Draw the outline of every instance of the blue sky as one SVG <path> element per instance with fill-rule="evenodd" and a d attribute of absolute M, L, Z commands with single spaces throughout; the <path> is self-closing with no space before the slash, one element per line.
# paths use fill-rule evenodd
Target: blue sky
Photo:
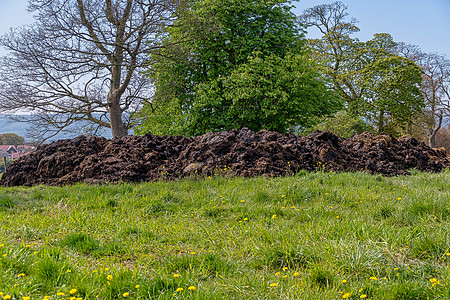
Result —
<path fill-rule="evenodd" d="M 427 52 L 435 52 L 444 54 L 450 59 L 450 0 L 342 0 L 348 7 L 348 11 L 351 17 L 355 17 L 359 21 L 358 25 L 361 30 L 357 36 L 364 41 L 372 38 L 374 33 L 389 33 L 393 36 L 395 41 L 409 43 L 417 45 Z M 0 0 L 0 35 L 6 32 L 12 27 L 16 27 L 33 21 L 32 17 L 26 12 L 27 0 Z M 294 2 L 295 7 L 294 11 L 298 16 L 306 8 L 325 3 L 330 3 L 334 0 L 305 0 Z M 315 37 L 314 32 L 310 32 L 307 37 Z"/>

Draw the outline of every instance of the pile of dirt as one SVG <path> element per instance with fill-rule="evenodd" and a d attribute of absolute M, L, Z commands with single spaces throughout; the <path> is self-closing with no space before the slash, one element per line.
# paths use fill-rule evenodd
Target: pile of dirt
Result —
<path fill-rule="evenodd" d="M 365 171 L 375 174 L 393 175 L 406 174 L 413 168 L 428 172 L 439 172 L 450 165 L 450 161 L 444 151 L 437 151 L 412 138 L 395 139 L 389 135 L 376 135 L 365 133 L 347 139 L 343 139 L 329 132 L 317 131 L 305 137 L 266 131 L 255 132 L 245 128 L 240 131 L 236 130 L 212 133 L 197 137 L 165 136 L 156 136 L 149 134 L 142 136 L 129 136 L 110 140 L 99 137 L 87 137 L 81 136 L 71 140 L 60 140 L 51 144 L 42 146 L 32 153 L 14 162 L 0 181 L 2 186 L 33 185 L 41 184 L 54 185 L 73 184 L 78 182 L 97 183 L 126 181 L 131 182 L 153 181 L 160 179 L 176 179 L 189 176 L 207 176 L 215 174 L 242 176 L 278 176 L 295 173 L 300 170 L 349 171 Z"/>

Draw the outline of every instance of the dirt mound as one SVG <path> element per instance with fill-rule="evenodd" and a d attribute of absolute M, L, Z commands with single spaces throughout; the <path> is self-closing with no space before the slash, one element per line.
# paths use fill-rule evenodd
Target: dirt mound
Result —
<path fill-rule="evenodd" d="M 328 132 L 317 131 L 305 137 L 266 131 L 254 132 L 245 128 L 240 131 L 236 130 L 206 134 L 202 136 L 191 138 L 176 136 L 156 136 L 149 134 L 142 136 L 128 136 L 118 139 L 108 140 L 104 138 L 81 136 L 71 140 L 62 140 L 40 147 L 34 152 L 14 162 L 0 181 L 0 185 L 7 186 L 44 184 L 51 185 L 73 184 L 79 182 L 96 183 L 126 181 L 131 182 L 138 182 L 162 179 L 175 179 L 188 176 L 207 176 L 219 173 L 240 176 L 278 176 L 297 172 L 302 169 L 310 171 L 319 169 L 329 171 L 366 171 L 376 174 L 392 175 L 407 174 L 411 168 L 429 172 L 438 172 L 450 166 L 450 161 L 442 151 L 437 151 L 412 138 L 397 139 L 385 134 L 377 136 L 369 133 L 354 136 L 348 139 L 342 139 Z"/>

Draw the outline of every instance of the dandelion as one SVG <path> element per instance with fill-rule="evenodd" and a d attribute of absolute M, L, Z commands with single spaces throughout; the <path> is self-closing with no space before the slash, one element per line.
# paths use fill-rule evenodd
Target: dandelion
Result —
<path fill-rule="evenodd" d="M 188 287 L 188 290 L 191 291 L 195 291 L 196 289 L 196 287 L 192 286 Z"/>
<path fill-rule="evenodd" d="M 140 288 L 140 285 L 136 285 L 135 288 L 138 289 Z"/>
<path fill-rule="evenodd" d="M 400 197 L 398 197 L 397 200 L 402 200 L 402 198 Z"/>
<path fill-rule="evenodd" d="M 283 276 L 281 277 L 283 278 L 287 278 L 289 276 L 285 275 Z"/>
<path fill-rule="evenodd" d="M 346 282 L 347 284 L 347 280 L 343 279 L 345 280 L 340 281 L 345 284 Z"/>
<path fill-rule="evenodd" d="M 76 300 L 76 298 L 77 297 L 73 296 L 68 299 L 70 300 Z"/>
<path fill-rule="evenodd" d="M 20 275 L 19 273 L 17 277 L 20 277 L 18 278 L 25 276 L 25 274 L 24 273 L 20 273 Z"/>
<path fill-rule="evenodd" d="M 246 201 L 244 200 L 240 200 L 241 203 L 244 203 Z"/>
<path fill-rule="evenodd" d="M 180 275 L 178 274 L 173 274 L 173 277 L 176 278 L 180 277 Z"/>
<path fill-rule="evenodd" d="M 80 298 L 76 298 L 76 300 L 83 300 L 83 298 L 79 297 Z"/>
<path fill-rule="evenodd" d="M 109 268 L 105 268 L 105 271 L 109 271 Z"/>
<path fill-rule="evenodd" d="M 339 219 L 340 217 L 341 216 L 336 216 L 336 219 Z"/>
<path fill-rule="evenodd" d="M 191 251 L 191 255 L 195 255 L 197 253 L 193 251 L 192 253 Z"/>
<path fill-rule="evenodd" d="M 373 276 L 368 279 L 373 280 L 375 281 L 378 280 L 377 277 Z"/>
<path fill-rule="evenodd" d="M 280 272 L 276 272 L 275 275 L 276 276 L 280 275 Z"/>
<path fill-rule="evenodd" d="M 344 298 L 345 299 L 350 297 L 351 295 L 351 294 L 347 292 L 348 293 L 344 293 L 342 296 L 342 298 Z"/>
<path fill-rule="evenodd" d="M 71 270 L 69 269 L 65 271 L 68 273 L 71 273 Z"/>
<path fill-rule="evenodd" d="M 180 287 L 176 289 L 177 294 L 178 293 L 184 290 L 184 289 Z"/>
<path fill-rule="evenodd" d="M 446 255 L 449 256 L 450 256 L 450 252 L 447 252 Z"/>
<path fill-rule="evenodd" d="M 272 219 L 276 219 L 277 217 L 277 215 L 275 213 L 273 216 L 272 214 Z"/>
<path fill-rule="evenodd" d="M 5 295 L 3 298 L 3 300 L 10 300 L 11 298 L 11 296 L 9 295 Z"/>
<path fill-rule="evenodd" d="M 22 300 L 28 300 L 32 299 L 28 296 L 24 296 L 23 298 L 22 296 Z"/>
<path fill-rule="evenodd" d="M 398 269 L 399 268 L 394 268 L 394 271 L 397 271 Z"/>
<path fill-rule="evenodd" d="M 249 219 L 247 218 L 242 219 L 245 221 L 246 221 Z"/>
<path fill-rule="evenodd" d="M 278 283 L 272 283 L 268 286 L 273 287 L 277 287 L 278 285 Z"/>
<path fill-rule="evenodd" d="M 44 296 L 42 300 L 49 300 L 50 298 L 51 297 L 47 295 L 45 296 Z"/>
<path fill-rule="evenodd" d="M 0 297 L 1 297 L 5 294 L 3 292 L 0 292 Z"/>
<path fill-rule="evenodd" d="M 295 277 L 298 277 L 300 274 L 296 272 L 292 275 Z"/>
<path fill-rule="evenodd" d="M 124 292 L 122 296 L 124 297 L 128 297 L 130 295 L 129 292 L 125 292 L 125 294 Z"/>
<path fill-rule="evenodd" d="M 283 267 L 282 270 L 284 271 L 288 270 L 288 267 Z"/>
<path fill-rule="evenodd" d="M 108 275 L 107 278 L 108 281 L 110 281 L 114 278 L 113 277 L 112 275 Z"/>
<path fill-rule="evenodd" d="M 363 299 L 367 298 L 367 295 L 365 294 L 363 294 L 359 296 L 361 297 L 359 298 Z"/>
<path fill-rule="evenodd" d="M 63 292 L 57 292 L 57 296 L 63 296 L 66 294 Z"/>
<path fill-rule="evenodd" d="M 71 289 L 69 292 L 69 294 L 73 295 L 74 294 L 77 292 L 77 289 Z"/>

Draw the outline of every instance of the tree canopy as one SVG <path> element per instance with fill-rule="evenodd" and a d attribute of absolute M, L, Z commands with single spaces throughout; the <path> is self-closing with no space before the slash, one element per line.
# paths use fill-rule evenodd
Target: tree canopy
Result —
<path fill-rule="evenodd" d="M 255 130 L 268 129 L 284 132 L 290 127 L 298 125 L 305 126 L 313 122 L 318 115 L 331 113 L 337 104 L 332 95 L 328 95 L 327 90 L 314 64 L 308 60 L 303 31 L 292 12 L 288 1 L 274 0 L 257 1 L 243 0 L 200 0 L 192 2 L 173 26 L 167 29 L 168 35 L 161 50 L 152 52 L 149 58 L 149 69 L 148 74 L 156 88 L 155 96 L 141 113 L 146 123 L 139 132 L 166 133 L 179 133 L 193 135 L 201 134 L 207 131 L 226 130 L 246 126 Z M 165 118 L 164 126 L 158 122 Z"/>
<path fill-rule="evenodd" d="M 424 105 L 424 100 L 419 88 L 421 83 L 421 70 L 413 61 L 398 54 L 397 45 L 389 34 L 375 34 L 373 39 L 363 42 L 351 35 L 359 31 L 355 19 L 347 20 L 347 6 L 340 2 L 335 2 L 330 4 L 319 5 L 306 10 L 300 18 L 300 22 L 304 22 L 307 26 L 313 26 L 319 29 L 323 35 L 320 39 L 311 39 L 309 43 L 313 50 L 313 56 L 321 65 L 322 74 L 331 80 L 331 87 L 346 101 L 346 108 L 351 115 L 362 117 L 380 133 L 384 131 L 396 135 L 412 121 L 416 116 L 420 114 Z"/>

